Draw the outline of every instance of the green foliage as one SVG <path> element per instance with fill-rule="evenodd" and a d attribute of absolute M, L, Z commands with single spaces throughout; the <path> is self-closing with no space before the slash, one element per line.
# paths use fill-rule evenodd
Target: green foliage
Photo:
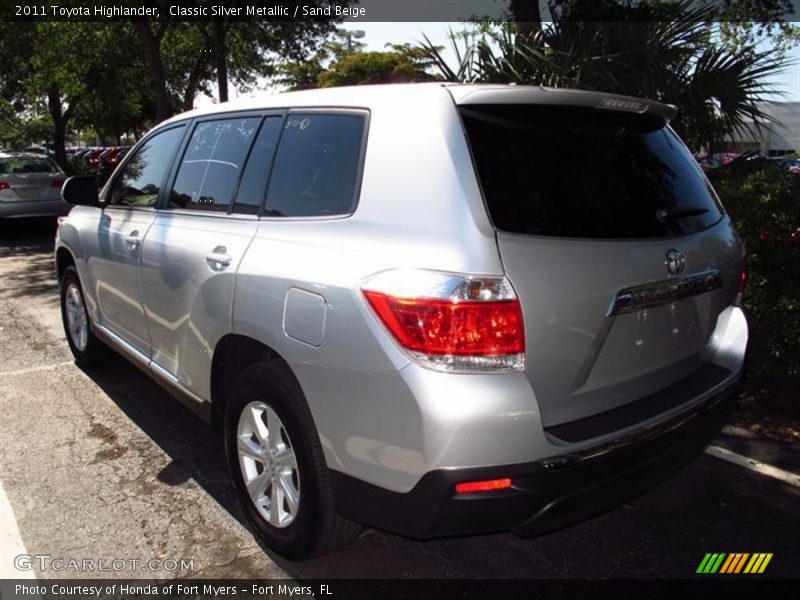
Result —
<path fill-rule="evenodd" d="M 293 90 L 352 85 L 430 81 L 437 78 L 428 72 L 433 63 L 424 50 L 409 44 L 399 44 L 387 45 L 387 50 L 382 52 L 363 52 L 364 44 L 355 39 L 351 40 L 352 51 L 339 39 L 328 39 L 308 60 L 284 62 L 277 70 L 273 82 Z M 344 30 L 338 30 L 341 39 Z"/>
<path fill-rule="evenodd" d="M 800 25 L 786 21 L 790 14 L 795 20 L 798 15 L 794 12 L 792 0 L 723 0 L 716 15 L 720 23 L 720 34 L 722 43 L 734 50 L 738 50 L 756 43 L 760 40 L 768 40 L 773 51 L 783 56 L 800 43 Z"/>
<path fill-rule="evenodd" d="M 0 61 L 11 66 L 0 75 L 0 89 L 21 119 L 40 123 L 43 117 L 51 121 L 50 131 L 42 136 L 40 128 L 28 141 L 44 139 L 55 143 L 56 159 L 65 165 L 64 147 L 67 131 L 77 127 L 92 127 L 103 138 L 115 138 L 152 115 L 146 87 L 140 86 L 142 62 L 129 50 L 134 41 L 128 24 L 119 22 L 99 24 L 87 22 L 44 22 L 22 23 L 0 30 Z"/>
<path fill-rule="evenodd" d="M 18 149 L 39 141 L 48 139 L 51 133 L 52 125 L 48 119 L 31 111 L 24 115 L 18 113 L 10 103 L 0 100 L 0 147 Z"/>
<path fill-rule="evenodd" d="M 6 127 L 0 139 L 4 144 L 27 144 L 34 140 L 45 139 L 55 144 L 57 158 L 63 165 L 65 140 L 71 130 L 91 128 L 104 143 L 114 143 L 128 132 L 138 133 L 148 128 L 158 117 L 165 118 L 176 111 L 191 109 L 198 93 L 211 94 L 214 79 L 230 80 L 240 91 L 254 86 L 259 78 L 273 76 L 278 64 L 286 59 L 300 61 L 316 48 L 321 38 L 334 28 L 330 22 L 303 23 L 270 21 L 222 22 L 224 52 L 215 43 L 219 38 L 212 22 L 167 20 L 154 23 L 117 21 L 98 22 L 20 22 L 0 30 L 0 102 L 4 102 L 0 117 Z M 146 53 L 140 29 L 149 32 L 148 39 L 161 64 L 163 77 L 156 76 L 153 55 Z M 43 134 L 41 130 L 42 117 L 51 122 L 50 131 Z"/>
<path fill-rule="evenodd" d="M 777 98 L 766 81 L 787 66 L 787 60 L 770 51 L 759 52 L 751 43 L 735 49 L 715 43 L 710 24 L 716 16 L 711 7 L 684 0 L 678 2 L 641 4 L 633 0 L 566 0 L 559 3 L 553 21 L 524 36 L 520 36 L 514 24 L 491 24 L 461 33 L 450 33 L 456 57 L 455 66 L 448 64 L 441 51 L 428 40 L 421 46 L 443 76 L 448 80 L 504 83 L 513 82 L 604 91 L 648 98 L 676 105 L 681 109 L 674 126 L 691 147 L 715 149 L 732 130 L 743 128 L 750 119 L 767 124 L 770 119 L 759 107 L 763 101 Z"/>
<path fill-rule="evenodd" d="M 435 78 L 426 72 L 424 62 L 416 58 L 414 54 L 405 52 L 402 49 L 382 52 L 359 52 L 345 55 L 327 69 L 319 74 L 317 82 L 320 87 L 330 87 L 352 85 L 417 82 L 422 81 L 430 81 Z"/>
<path fill-rule="evenodd" d="M 727 210 L 732 217 L 747 249 L 749 274 L 744 300 L 748 312 L 751 335 L 749 350 L 749 369 L 758 376 L 800 376 L 800 176 L 792 175 L 773 165 L 767 165 L 755 172 L 739 173 L 732 169 L 721 169 L 715 186 Z"/>

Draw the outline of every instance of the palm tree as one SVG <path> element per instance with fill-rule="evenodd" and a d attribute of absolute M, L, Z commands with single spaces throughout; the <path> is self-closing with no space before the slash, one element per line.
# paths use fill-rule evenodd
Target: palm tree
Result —
<path fill-rule="evenodd" d="M 710 6 L 696 7 L 692 0 L 647 5 L 630 0 L 559 0 L 553 8 L 553 21 L 521 37 L 514 23 L 490 24 L 462 32 L 450 32 L 450 40 L 456 59 L 456 65 L 448 64 L 441 47 L 434 46 L 428 38 L 420 45 L 444 80 L 465 82 L 520 83 L 594 90 L 638 96 L 676 105 L 680 110 L 673 125 L 692 148 L 716 149 L 734 130 L 743 130 L 750 120 L 758 127 L 768 127 L 772 120 L 760 107 L 763 102 L 780 98 L 780 93 L 769 86 L 768 79 L 790 64 L 783 56 L 749 46 L 733 51 L 716 43 L 713 28 L 714 12 Z"/>

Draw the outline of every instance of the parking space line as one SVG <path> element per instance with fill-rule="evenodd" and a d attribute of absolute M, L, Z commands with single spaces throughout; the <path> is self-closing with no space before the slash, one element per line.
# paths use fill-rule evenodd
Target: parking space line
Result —
<path fill-rule="evenodd" d="M 706 448 L 705 452 L 710 455 L 732 463 L 758 473 L 784 482 L 796 487 L 800 487 L 800 475 L 769 465 L 718 446 L 710 446 Z"/>
<path fill-rule="evenodd" d="M 32 367 L 9 371 L 0 371 L 0 376 L 12 376 L 45 371 L 54 370 L 61 367 L 73 364 L 75 362 L 71 360 L 69 361 L 64 361 L 59 363 L 48 365 L 43 365 L 35 367 Z"/>
<path fill-rule="evenodd" d="M 0 483 L 0 579 L 35 579 L 34 571 L 18 571 L 14 565 L 14 557 L 27 553 L 19 531 L 14 513 L 6 495 L 1 482 Z"/>

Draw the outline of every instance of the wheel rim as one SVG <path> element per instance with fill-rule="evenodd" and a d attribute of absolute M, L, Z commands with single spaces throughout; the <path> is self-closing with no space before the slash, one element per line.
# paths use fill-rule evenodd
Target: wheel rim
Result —
<path fill-rule="evenodd" d="M 70 283 L 67 288 L 65 295 L 65 302 L 67 327 L 70 339 L 76 349 L 81 352 L 85 350 L 88 342 L 89 330 L 85 307 L 81 291 L 76 284 Z"/>
<path fill-rule="evenodd" d="M 272 526 L 282 528 L 289 526 L 296 518 L 300 504 L 300 478 L 294 449 L 284 425 L 280 418 L 270 406 L 260 401 L 253 401 L 246 405 L 239 418 L 237 440 L 240 470 L 250 498 L 261 516 Z"/>

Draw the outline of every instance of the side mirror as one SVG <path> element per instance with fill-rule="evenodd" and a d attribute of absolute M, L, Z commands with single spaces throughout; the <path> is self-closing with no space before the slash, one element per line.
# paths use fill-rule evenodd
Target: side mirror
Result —
<path fill-rule="evenodd" d="M 63 185 L 61 192 L 62 199 L 67 203 L 72 205 L 93 206 L 100 206 L 98 191 L 98 183 L 95 176 L 74 176 L 67 179 Z"/>

